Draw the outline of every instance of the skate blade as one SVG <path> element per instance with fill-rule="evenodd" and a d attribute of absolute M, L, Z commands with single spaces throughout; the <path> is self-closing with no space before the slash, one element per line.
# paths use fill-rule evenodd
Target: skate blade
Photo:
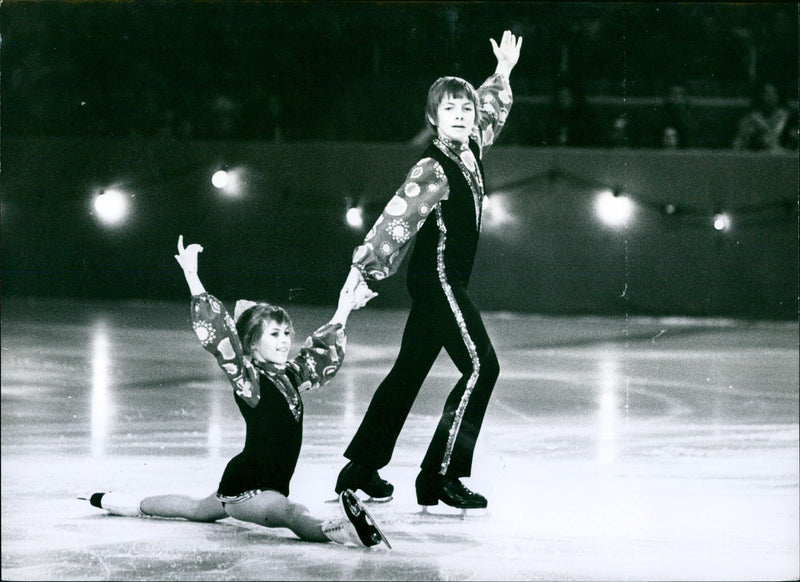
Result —
<path fill-rule="evenodd" d="M 385 498 L 379 498 L 369 497 L 361 498 L 356 492 L 356 495 L 362 503 L 378 505 L 387 503 L 393 500 L 393 495 Z M 331 499 L 327 500 L 324 502 L 329 504 L 338 503 L 339 501 L 338 497 Z"/>
<path fill-rule="evenodd" d="M 371 515 L 364 506 L 361 509 L 368 524 L 375 529 L 379 537 L 381 542 L 389 549 L 390 549 L 391 551 L 392 547 L 388 539 L 382 531 Z"/>
<path fill-rule="evenodd" d="M 488 517 L 488 508 L 455 508 L 442 504 L 443 505 L 429 506 L 420 505 L 419 515 L 426 516 L 463 519 L 470 518 Z"/>

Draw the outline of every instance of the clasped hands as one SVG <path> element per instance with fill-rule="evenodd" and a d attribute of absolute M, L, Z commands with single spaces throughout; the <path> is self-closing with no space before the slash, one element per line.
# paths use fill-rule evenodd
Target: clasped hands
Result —
<path fill-rule="evenodd" d="M 372 299 L 378 295 L 378 294 L 370 289 L 359 270 L 352 266 L 350 271 L 343 287 L 340 292 L 340 301 L 345 301 L 352 305 L 352 309 L 359 309 L 367 304 Z"/>

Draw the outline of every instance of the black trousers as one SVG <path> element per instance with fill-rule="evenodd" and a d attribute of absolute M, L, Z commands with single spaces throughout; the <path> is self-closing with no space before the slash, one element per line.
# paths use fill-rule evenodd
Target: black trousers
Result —
<path fill-rule="evenodd" d="M 446 399 L 443 412 L 421 465 L 422 471 L 456 478 L 470 476 L 474 449 L 490 397 L 499 373 L 498 361 L 479 312 L 463 285 L 456 283 L 441 284 L 438 280 L 422 286 L 411 286 L 412 305 L 403 336 L 399 354 L 392 369 L 377 389 L 359 428 L 345 452 L 344 457 L 377 470 L 389 463 L 398 437 L 422 385 L 440 351 L 444 348 L 462 375 Z"/>

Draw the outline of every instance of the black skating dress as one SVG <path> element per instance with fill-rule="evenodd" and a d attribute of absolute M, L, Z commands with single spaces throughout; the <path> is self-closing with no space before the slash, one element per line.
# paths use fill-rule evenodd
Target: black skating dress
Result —
<path fill-rule="evenodd" d="M 192 297 L 191 308 L 193 328 L 203 347 L 214 356 L 233 387 L 235 400 L 246 423 L 246 435 L 244 449 L 227 463 L 216 494 L 220 501 L 230 503 L 245 500 L 264 490 L 274 490 L 288 496 L 290 479 L 294 473 L 302 442 L 303 408 L 300 392 L 318 387 L 328 382 L 337 372 L 343 362 L 346 339 L 343 327 L 339 324 L 326 324 L 314 332 L 304 343 L 298 355 L 284 365 L 253 363 L 245 358 L 233 319 L 220 301 L 212 295 L 205 293 Z"/>

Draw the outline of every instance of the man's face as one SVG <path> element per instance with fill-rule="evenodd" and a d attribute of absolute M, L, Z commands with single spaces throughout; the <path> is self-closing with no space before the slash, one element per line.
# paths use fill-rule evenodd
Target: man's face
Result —
<path fill-rule="evenodd" d="M 475 106 L 471 100 L 463 97 L 454 97 L 450 95 L 446 95 L 437 108 L 437 118 L 435 123 L 439 136 L 462 144 L 467 142 L 475 124 L 476 115 Z"/>

